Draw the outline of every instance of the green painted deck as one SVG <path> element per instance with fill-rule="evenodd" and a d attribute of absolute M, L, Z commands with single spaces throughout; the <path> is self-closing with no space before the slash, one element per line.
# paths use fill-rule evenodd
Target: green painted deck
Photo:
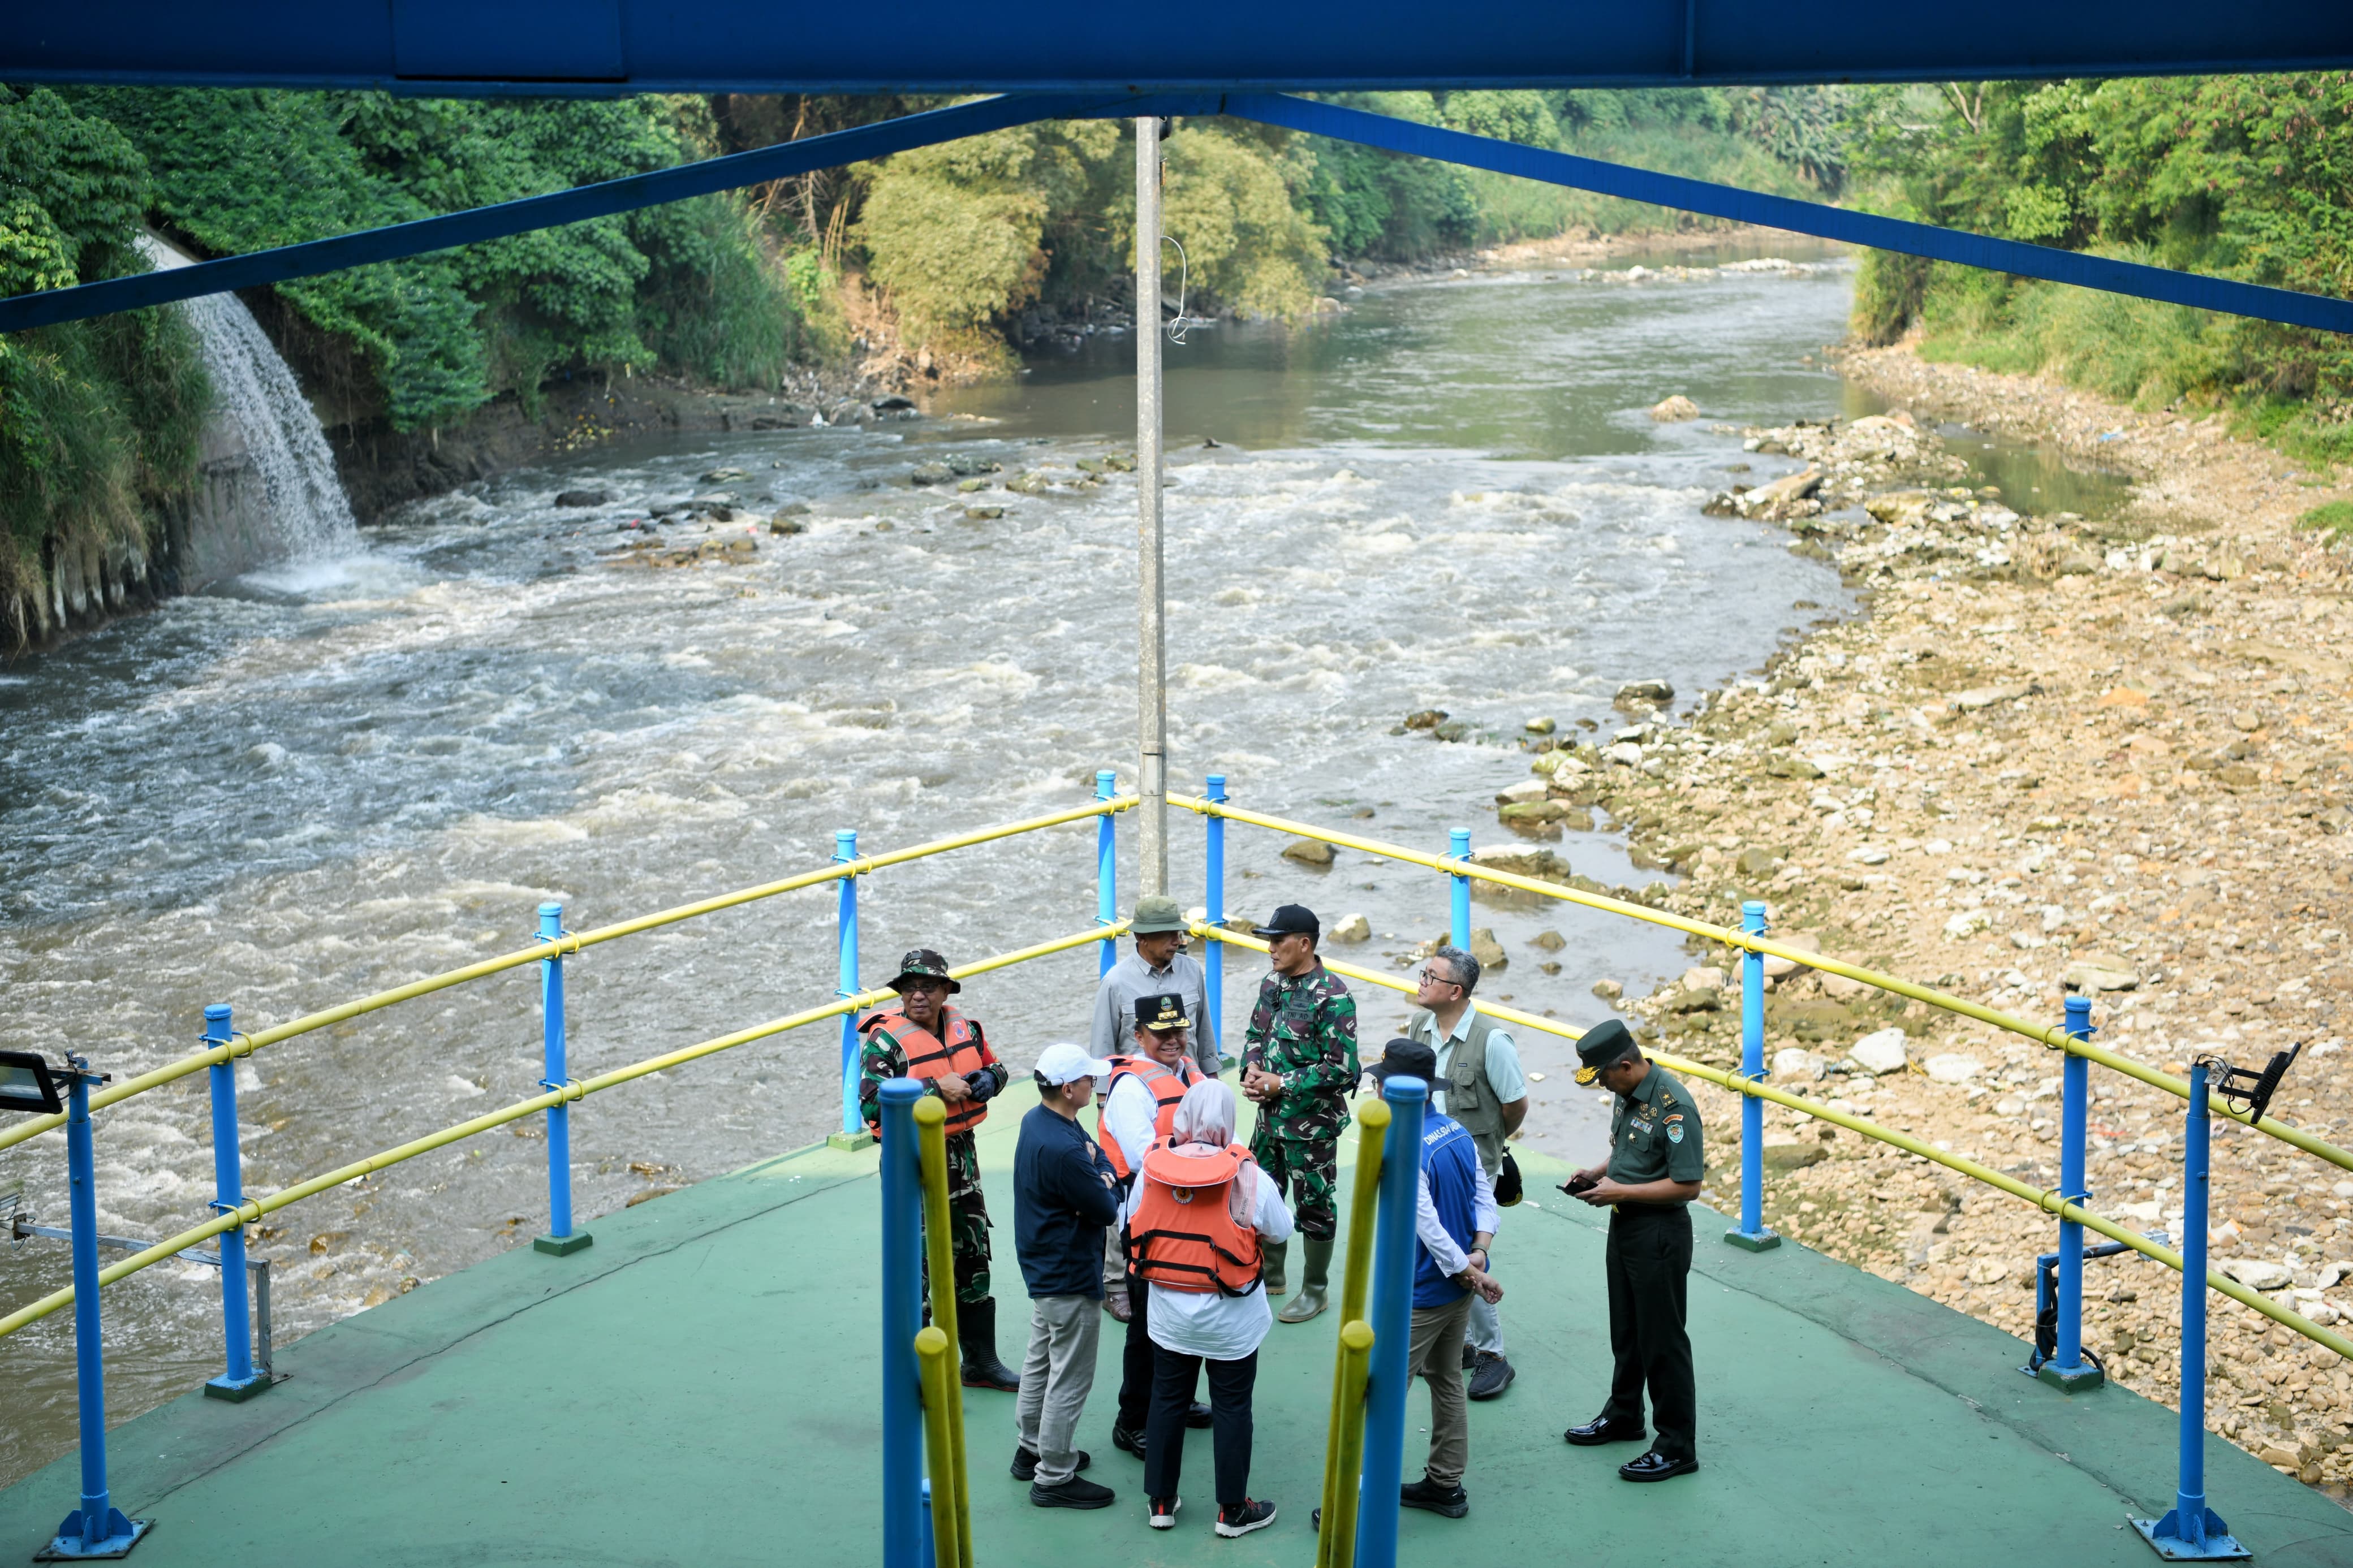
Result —
<path fill-rule="evenodd" d="M 816 1148 L 776 1159 L 596 1221 L 594 1247 L 563 1259 L 518 1249 L 353 1318 L 279 1352 L 292 1379 L 244 1405 L 187 1396 L 116 1429 L 111 1439 L 115 1503 L 156 1526 L 132 1560 L 150 1568 L 435 1563 L 871 1563 L 879 1559 L 875 1156 Z M 1472 1514 L 1461 1522 L 1407 1512 L 1400 1560 L 1411 1563 L 2063 1565 L 2142 1568 L 2157 1560 L 2123 1521 L 2170 1504 L 2177 1422 L 2169 1411 L 2116 1388 L 2071 1399 L 2021 1377 L 2019 1342 L 1927 1300 L 1792 1246 L 1759 1257 L 1720 1245 L 1705 1215 L 1690 1300 L 1702 1389 L 1701 1473 L 1659 1486 L 1630 1487 L 1611 1473 L 1632 1448 L 1569 1449 L 1558 1433 L 1599 1410 L 1609 1376 L 1599 1218 L 1549 1190 L 1562 1173 L 1536 1156 L 1526 1168 L 1541 1207 L 1512 1210 L 1497 1257 L 1518 1384 L 1500 1401 L 1472 1407 Z M 1282 1507 L 1276 1526 L 1237 1542 L 1213 1537 L 1208 1435 L 1190 1439 L 1181 1527 L 1161 1534 L 1145 1528 L 1139 1464 L 1109 1444 L 1119 1339 L 1113 1324 L 1082 1436 L 1119 1503 L 1093 1514 L 1032 1509 L 1010 1476 L 1012 1396 L 966 1392 L 978 1564 L 1301 1564 L 1308 1561 L 1336 1321 L 1329 1315 L 1269 1338 L 1259 1384 L 1253 1490 Z M 2208 1457 L 2212 1502 L 2263 1564 L 2353 1564 L 2353 1515 L 2216 1438 Z M 77 1499 L 71 1455 L 0 1495 L 0 1556 L 37 1550 Z M 1021 1096 L 1011 1094 L 982 1135 L 991 1202 L 1009 1254 L 1008 1168 Z M 1027 1331 L 1018 1272 L 1003 1256 L 997 1280 L 1015 1337 Z M 1406 1475 L 1419 1474 L 1426 1394 L 1410 1404 Z"/>

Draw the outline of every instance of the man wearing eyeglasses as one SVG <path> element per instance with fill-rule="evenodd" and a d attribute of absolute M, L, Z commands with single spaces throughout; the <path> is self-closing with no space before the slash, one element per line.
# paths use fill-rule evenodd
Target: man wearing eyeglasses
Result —
<path fill-rule="evenodd" d="M 1433 1048 L 1438 1074 L 1432 1083 L 1431 1106 L 1469 1131 L 1490 1183 L 1501 1173 L 1506 1139 L 1524 1122 L 1528 1108 L 1526 1081 L 1513 1037 L 1476 1009 L 1471 999 L 1482 973 L 1478 960 L 1459 947 L 1440 946 L 1419 974 L 1416 1011 L 1409 1016 L 1405 1037 Z M 1516 1373 L 1505 1356 L 1498 1307 L 1482 1297 L 1472 1300 L 1463 1367 L 1472 1374 L 1467 1395 L 1475 1401 L 1497 1398 L 1514 1381 Z"/>

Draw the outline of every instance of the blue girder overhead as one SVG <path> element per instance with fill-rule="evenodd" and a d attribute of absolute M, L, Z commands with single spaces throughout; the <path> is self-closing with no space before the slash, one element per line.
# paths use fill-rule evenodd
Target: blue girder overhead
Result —
<path fill-rule="evenodd" d="M 1508 142 L 1282 94 L 1108 96 L 1039 94 L 994 97 L 802 141 L 523 200 L 209 262 L 0 300 L 0 333 L 401 258 L 770 180 L 1044 119 L 1225 114 L 1393 151 L 1752 224 L 2023 276 L 2320 330 L 2353 334 L 2353 301 L 2163 268 L 1748 191 Z"/>
<path fill-rule="evenodd" d="M 2145 75 L 2353 67 L 2353 5 L 2342 0 L 1982 0 L 1968 5 L 1820 0 L 1799 8 L 1756 0 L 1370 0 L 1342 7 L 1303 0 L 1206 0 L 1176 9 L 1071 0 L 977 5 L 967 0 L 901 0 L 881 10 L 737 0 L 115 0 L 103 4 L 0 5 L 0 81 L 377 88 L 421 93 L 1323 90 L 1387 87 L 1632 86 Z"/>

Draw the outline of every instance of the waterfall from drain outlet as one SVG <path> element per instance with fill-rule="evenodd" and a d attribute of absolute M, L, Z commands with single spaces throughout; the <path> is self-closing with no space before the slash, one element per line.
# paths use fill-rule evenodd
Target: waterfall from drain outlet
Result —
<path fill-rule="evenodd" d="M 203 440 L 206 492 L 189 529 L 185 574 L 191 584 L 287 559 L 351 552 L 358 548 L 357 528 L 321 425 L 290 371 L 244 304 L 231 292 L 189 300 L 183 306 L 199 335 L 202 357 L 213 386 L 215 409 Z M 190 259 L 151 236 L 142 245 L 160 268 L 190 265 Z"/>

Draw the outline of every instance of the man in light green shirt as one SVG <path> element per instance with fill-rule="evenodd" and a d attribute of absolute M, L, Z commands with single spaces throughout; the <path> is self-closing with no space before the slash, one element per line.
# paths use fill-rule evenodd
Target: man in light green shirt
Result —
<path fill-rule="evenodd" d="M 1477 960 L 1462 949 L 1442 945 L 1431 956 L 1419 976 L 1418 1010 L 1409 1017 L 1406 1037 L 1431 1046 L 1437 1054 L 1438 1078 L 1432 1086 L 1432 1108 L 1461 1124 L 1471 1134 L 1491 1183 L 1501 1172 L 1505 1142 L 1525 1120 L 1528 1107 L 1526 1080 L 1513 1037 L 1475 1008 L 1471 999 L 1482 973 Z M 1465 1342 L 1465 1367 L 1473 1373 L 1468 1397 L 1482 1401 L 1501 1395 L 1516 1375 L 1505 1356 L 1498 1308 L 1482 1298 L 1473 1300 Z"/>

